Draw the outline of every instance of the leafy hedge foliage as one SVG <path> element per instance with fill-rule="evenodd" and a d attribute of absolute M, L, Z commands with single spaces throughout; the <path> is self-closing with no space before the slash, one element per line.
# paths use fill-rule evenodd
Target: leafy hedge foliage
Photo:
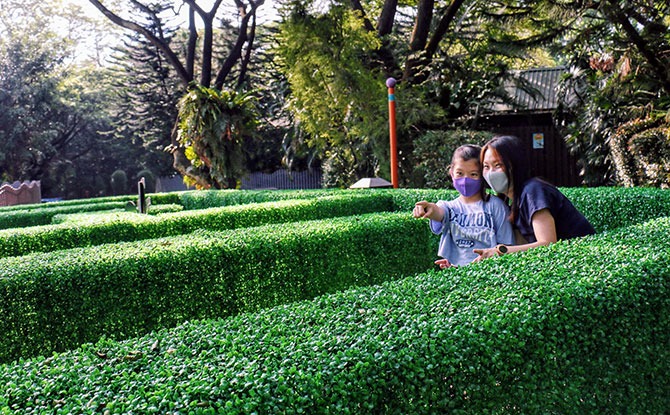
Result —
<path fill-rule="evenodd" d="M 69 349 L 85 342 L 95 341 L 104 335 L 121 338 L 139 335 L 158 328 L 175 325 L 189 319 L 225 316 L 307 298 L 357 285 L 367 285 L 420 272 L 431 266 L 434 253 L 429 247 L 429 232 L 425 223 L 413 219 L 405 214 L 385 213 L 314 221 L 271 225 L 225 232 L 199 232 L 182 236 L 0 259 L 0 360 L 4 361 Z M 274 220 L 281 219 L 280 214 L 274 213 Z"/>
<path fill-rule="evenodd" d="M 179 204 L 165 204 L 155 205 L 151 204 L 147 209 L 147 213 L 151 215 L 158 215 L 168 213 L 179 212 L 184 210 L 183 206 Z"/>
<path fill-rule="evenodd" d="M 348 195 L 324 197 L 318 199 L 290 200 L 187 211 L 166 213 L 156 216 L 125 212 L 112 212 L 106 215 L 92 215 L 78 214 L 74 220 L 55 216 L 54 221 L 64 221 L 59 224 L 19 229 L 0 230 L 0 257 L 23 255 L 34 252 L 49 252 L 64 249 L 146 239 L 185 234 L 199 229 L 216 230 L 231 229 L 265 224 L 316 219 L 393 210 L 391 197 L 380 195 L 359 195 Z"/>
<path fill-rule="evenodd" d="M 638 223 L 654 218 L 670 216 L 670 190 L 654 188 L 636 188 L 603 187 L 599 188 L 559 188 L 591 222 L 598 232 Z M 314 190 L 259 191 L 213 190 L 203 192 L 186 192 L 181 194 L 181 204 L 188 209 L 199 209 L 207 207 L 262 202 L 273 200 L 310 198 L 343 193 L 368 194 L 392 197 L 395 211 L 410 212 L 417 201 L 421 200 L 436 201 L 440 199 L 449 200 L 457 197 L 458 193 L 452 189 L 365 189 L 349 190 L 318 189 Z"/>
<path fill-rule="evenodd" d="M 358 191 L 351 190 L 331 189 L 284 190 L 237 190 L 228 189 L 224 190 L 215 190 L 193 191 L 185 192 L 180 194 L 180 203 L 187 210 L 203 209 L 213 207 L 257 203 L 294 199 L 309 199 L 327 196 L 346 194 L 358 194 L 370 193 L 366 190 Z"/>
<path fill-rule="evenodd" d="M 601 232 L 627 226 L 660 217 L 670 216 L 670 190 L 654 188 L 635 188 L 602 187 L 598 188 L 559 188 L 587 218 L 592 224 L 597 232 Z M 389 194 L 393 199 L 396 210 L 410 212 L 416 201 L 424 199 L 431 201 L 442 199 L 448 200 L 457 197 L 456 190 L 403 189 L 399 191 L 395 190 L 379 190 L 378 194 Z"/>
<path fill-rule="evenodd" d="M 105 340 L 67 353 L 0 366 L 0 413 L 120 413 L 269 414 L 292 413 L 325 414 L 539 414 L 666 413 L 670 405 L 670 272 L 670 218 L 664 218 L 602 234 L 489 260 L 466 267 L 431 272 L 382 285 L 355 289 L 226 319 L 193 322 L 124 342 Z"/>
<path fill-rule="evenodd" d="M 90 212 L 124 208 L 128 201 L 136 201 L 138 196 L 123 195 L 125 196 L 119 196 L 72 200 L 45 203 L 41 204 L 16 205 L 0 207 L 0 229 L 7 229 L 51 224 L 53 216 L 62 214 Z M 180 193 L 161 193 L 148 195 L 154 204 L 172 204 L 179 203 Z"/>
<path fill-rule="evenodd" d="M 0 214 L 0 229 L 6 229 L 45 225 L 50 224 L 54 216 L 60 214 L 90 212 L 97 211 L 117 209 L 121 209 L 125 206 L 125 202 L 121 201 L 116 202 L 88 203 L 62 206 L 32 205 L 36 208 L 28 208 L 24 209 L 7 211 Z"/>
<path fill-rule="evenodd" d="M 654 218 L 670 216 L 670 190 L 654 188 L 636 188 L 602 187 L 600 188 L 561 188 L 562 191 L 589 220 L 598 232 L 615 229 L 621 227 L 626 227 L 632 224 L 640 223 Z"/>
<path fill-rule="evenodd" d="M 295 199 L 312 199 L 328 196 L 356 195 L 354 196 L 375 195 L 382 197 L 392 197 L 395 211 L 410 211 L 418 200 L 452 199 L 458 195 L 454 189 L 360 189 L 352 190 L 330 189 L 310 189 L 306 190 L 224 190 L 192 191 L 152 194 L 152 206 L 159 212 L 162 204 L 180 204 L 187 210 Z M 561 188 L 562 192 L 584 213 L 598 231 L 611 229 L 670 214 L 670 191 L 656 188 L 626 188 L 605 187 L 601 188 Z M 67 206 L 75 208 L 56 213 L 78 212 L 93 208 L 78 209 L 71 206 L 73 201 L 50 203 L 46 205 L 27 205 L 22 214 L 31 218 L 18 221 L 11 217 L 4 217 L 8 212 L 0 211 L 0 229 L 50 223 L 51 216 L 37 215 L 38 219 L 33 218 L 35 208 L 51 206 L 60 208 Z M 88 199 L 83 206 L 102 200 L 122 198 L 110 198 Z M 133 200 L 128 196 L 123 196 L 124 200 Z M 164 208 L 169 211 L 174 208 Z"/>
<path fill-rule="evenodd" d="M 50 202 L 29 204 L 24 204 L 5 206 L 0 206 L 0 215 L 9 212 L 19 210 L 31 210 L 56 207 L 63 207 L 77 205 L 116 202 L 125 202 L 136 199 L 136 196 L 128 195 L 120 196 L 101 197 L 82 199 L 63 200 Z"/>

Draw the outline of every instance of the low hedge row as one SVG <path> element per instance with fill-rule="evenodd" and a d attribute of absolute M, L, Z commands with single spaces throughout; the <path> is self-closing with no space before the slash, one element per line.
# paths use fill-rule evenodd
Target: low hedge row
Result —
<path fill-rule="evenodd" d="M 104 335 L 119 338 L 135 336 L 163 327 L 172 326 L 189 319 L 225 316 L 307 298 L 352 286 L 374 284 L 423 271 L 431 266 L 434 254 L 430 246 L 430 233 L 424 223 L 399 213 L 381 213 L 316 221 L 298 222 L 219 232 L 202 231 L 181 236 L 0 259 L 0 361 L 4 361 L 69 349 L 85 342 L 95 341 Z"/>
<path fill-rule="evenodd" d="M 0 207 L 0 229 L 5 229 L 44 225 L 50 224 L 54 216 L 62 214 L 101 211 L 124 208 L 129 201 L 136 201 L 138 196 L 127 195 L 119 196 L 71 200 L 45 203 L 41 204 L 17 205 L 4 207 Z M 180 193 L 176 192 L 174 193 L 158 193 L 148 195 L 154 204 L 172 204 L 179 203 Z"/>
<path fill-rule="evenodd" d="M 435 271 L 381 285 L 350 290 L 230 318 L 187 323 L 175 329 L 158 331 L 136 339 L 120 342 L 105 340 L 67 353 L 0 366 L 0 414 L 121 413 L 265 414 L 294 413 L 325 414 L 539 414 L 666 413 L 670 405 L 670 256 L 670 218 L 664 218 L 618 230 L 439 272 Z"/>
<path fill-rule="evenodd" d="M 61 206 L 37 205 L 30 205 L 36 207 L 8 211 L 0 213 L 0 229 L 7 229 L 46 225 L 51 223 L 53 217 L 60 214 L 90 212 L 118 209 L 123 209 L 127 203 L 122 201 L 111 201 L 113 202 L 93 203 L 85 203 Z"/>
<path fill-rule="evenodd" d="M 102 203 L 117 202 L 125 202 L 136 199 L 138 196 L 126 195 L 121 196 L 117 196 L 101 197 L 81 199 L 62 200 L 58 201 L 28 204 L 24 204 L 4 206 L 0 206 L 0 214 L 7 212 L 19 210 L 32 210 L 55 207 L 63 207 L 76 205 Z"/>
<path fill-rule="evenodd" d="M 156 209 L 161 204 L 180 204 L 187 210 L 295 199 L 311 199 L 342 194 L 361 195 L 375 195 L 392 198 L 395 211 L 410 211 L 417 200 L 424 200 L 452 199 L 458 195 L 454 189 L 369 189 L 346 190 L 334 189 L 310 189 L 308 190 L 220 190 L 194 191 L 154 194 L 150 195 Z M 660 217 L 670 214 L 670 191 L 652 188 L 629 188 L 604 187 L 600 188 L 560 188 L 587 217 L 598 231 L 617 228 L 655 217 Z M 31 205 L 19 212 L 0 212 L 0 229 L 49 224 L 56 208 L 72 212 L 84 211 L 91 208 L 72 206 L 72 201 L 43 205 Z M 111 198 L 87 199 L 85 205 L 98 204 L 104 200 L 115 200 L 122 197 Z M 41 206 L 51 206 L 47 211 L 40 213 L 34 210 Z M 131 196 L 123 196 L 124 200 L 131 200 Z"/>
<path fill-rule="evenodd" d="M 654 218 L 670 216 L 670 189 L 645 188 L 601 187 L 599 188 L 562 188 L 561 190 L 590 221 L 598 232 L 624 227 L 643 222 Z"/>
<path fill-rule="evenodd" d="M 0 230 L 0 257 L 16 256 L 36 252 L 48 252 L 77 247 L 81 247 L 178 235 L 189 233 L 199 229 L 222 230 L 276 223 L 328 218 L 332 217 L 394 210 L 390 196 L 376 195 L 344 195 L 298 200 L 290 200 L 196 210 L 165 213 L 157 216 L 126 212 L 112 212 L 105 215 L 77 215 L 76 222 L 56 217 L 55 221 L 65 221 L 58 224 L 18 229 Z"/>
<path fill-rule="evenodd" d="M 649 188 L 598 187 L 600 188 L 559 188 L 589 220 L 598 232 L 624 227 L 649 220 L 654 218 L 670 216 L 670 189 Z M 421 200 L 435 201 L 441 199 L 449 200 L 457 196 L 456 190 L 403 189 L 399 191 L 395 190 L 378 190 L 377 194 L 389 194 L 392 198 L 397 211 L 411 211 L 416 201 Z"/>
<path fill-rule="evenodd" d="M 598 232 L 642 222 L 652 218 L 670 216 L 670 190 L 653 188 L 599 187 L 601 188 L 559 188 L 591 222 Z M 199 209 L 209 207 L 250 203 L 256 203 L 274 200 L 312 198 L 335 194 L 342 192 L 354 194 L 368 194 L 393 198 L 394 210 L 410 212 L 417 201 L 422 200 L 436 201 L 440 199 L 451 200 L 459 195 L 452 189 L 363 189 L 349 190 L 318 189 L 312 190 L 264 191 L 215 190 L 203 192 L 185 192 L 180 195 L 180 203 L 188 209 Z"/>
<path fill-rule="evenodd" d="M 343 193 L 352 194 L 357 194 L 370 193 L 366 190 L 360 191 L 336 189 L 313 189 L 291 190 L 238 190 L 232 189 L 192 191 L 184 192 L 179 195 L 179 202 L 187 210 L 192 210 L 223 206 L 237 205 L 294 199 L 310 199 L 327 196 L 338 195 Z"/>

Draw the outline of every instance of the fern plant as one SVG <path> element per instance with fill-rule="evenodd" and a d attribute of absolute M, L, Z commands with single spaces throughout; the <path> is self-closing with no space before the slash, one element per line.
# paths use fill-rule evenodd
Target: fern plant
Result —
<path fill-rule="evenodd" d="M 178 142 L 185 148 L 186 157 L 190 160 L 192 167 L 207 172 L 211 180 L 211 185 L 218 188 L 234 188 L 238 179 L 245 173 L 245 154 L 243 146 L 244 138 L 254 135 L 257 113 L 254 97 L 249 93 L 240 93 L 230 90 L 219 90 L 193 84 L 189 90 L 178 102 L 179 118 Z"/>

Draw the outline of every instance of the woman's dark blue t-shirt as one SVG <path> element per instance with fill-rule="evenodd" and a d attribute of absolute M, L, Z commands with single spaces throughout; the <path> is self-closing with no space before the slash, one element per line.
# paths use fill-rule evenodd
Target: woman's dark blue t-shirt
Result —
<path fill-rule="evenodd" d="M 533 214 L 543 209 L 548 209 L 554 218 L 558 239 L 563 240 L 596 233 L 593 226 L 556 187 L 536 178 L 527 181 L 523 186 L 519 200 L 519 211 L 515 221 L 516 226 L 529 243 L 536 242 L 531 220 Z"/>

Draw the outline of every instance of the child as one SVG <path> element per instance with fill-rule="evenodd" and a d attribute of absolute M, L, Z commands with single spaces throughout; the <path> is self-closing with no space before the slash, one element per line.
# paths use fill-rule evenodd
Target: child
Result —
<path fill-rule="evenodd" d="M 509 215 L 509 208 L 500 198 L 487 195 L 483 184 L 480 157 L 481 147 L 473 145 L 463 145 L 455 150 L 449 170 L 454 186 L 460 194 L 458 198 L 450 201 L 439 200 L 436 204 L 425 201 L 416 202 L 412 215 L 416 218 L 428 218 L 431 231 L 440 235 L 438 254 L 442 259 L 435 261 L 442 269 L 452 266 L 466 265 L 480 256 L 472 250 L 477 249 L 497 247 L 500 254 L 506 252 L 505 245 L 514 243 L 514 236 L 511 224 L 507 219 Z"/>

